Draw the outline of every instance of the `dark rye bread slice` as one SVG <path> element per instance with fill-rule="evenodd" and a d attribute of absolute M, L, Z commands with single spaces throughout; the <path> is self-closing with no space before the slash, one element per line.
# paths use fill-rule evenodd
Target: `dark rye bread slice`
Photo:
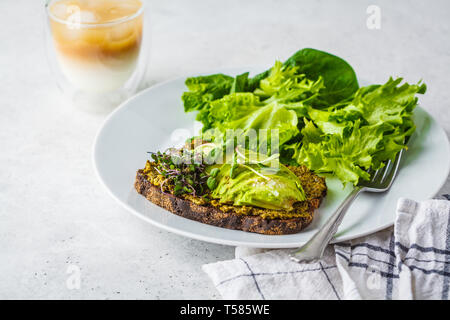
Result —
<path fill-rule="evenodd" d="M 319 206 L 326 193 L 326 188 L 319 198 L 315 198 L 308 201 L 308 210 L 309 216 L 283 219 L 276 218 L 274 219 L 264 219 L 259 216 L 243 215 L 239 215 L 232 212 L 224 212 L 214 206 L 208 205 L 198 205 L 192 202 L 176 197 L 171 194 L 162 192 L 160 188 L 151 184 L 143 173 L 143 170 L 138 170 L 135 182 L 135 189 L 148 200 L 157 205 L 173 213 L 186 218 L 219 227 L 270 235 L 280 235 L 297 233 L 308 226 L 313 219 L 314 212 Z"/>

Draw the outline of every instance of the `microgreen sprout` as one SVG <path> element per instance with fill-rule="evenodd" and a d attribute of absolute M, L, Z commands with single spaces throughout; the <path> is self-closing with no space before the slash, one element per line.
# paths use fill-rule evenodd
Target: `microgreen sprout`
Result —
<path fill-rule="evenodd" d="M 207 165 L 202 163 L 190 163 L 187 161 L 181 161 L 183 158 L 176 154 L 172 152 L 150 152 L 152 160 L 156 163 L 155 170 L 166 179 L 161 184 L 161 189 L 165 185 L 172 185 L 174 195 L 190 194 L 194 196 L 202 196 L 206 193 L 208 184 L 207 183 L 209 176 L 206 172 Z"/>

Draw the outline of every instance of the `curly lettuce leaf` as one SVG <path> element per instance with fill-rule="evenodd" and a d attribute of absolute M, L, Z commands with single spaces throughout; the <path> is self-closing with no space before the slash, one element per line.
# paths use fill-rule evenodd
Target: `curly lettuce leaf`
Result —
<path fill-rule="evenodd" d="M 303 163 L 316 172 L 329 173 L 335 174 L 343 183 L 350 182 L 356 185 L 360 178 L 368 180 L 369 176 L 366 170 L 370 168 L 379 169 L 386 160 L 393 159 L 400 150 L 406 147 L 406 138 L 413 133 L 415 128 L 412 118 L 413 109 L 417 104 L 416 94 L 423 94 L 426 90 L 426 86 L 420 83 L 413 85 L 405 83 L 401 86 L 402 78 L 394 80 L 390 78 L 384 85 L 370 86 L 370 88 L 362 88 L 356 92 L 353 99 L 345 106 L 341 106 L 328 110 L 318 110 L 310 108 L 307 116 L 311 121 L 305 120 L 305 126 L 301 131 L 303 138 L 301 142 L 285 147 L 285 149 L 294 151 L 292 157 L 299 163 Z"/>
<path fill-rule="evenodd" d="M 283 67 L 280 62 L 276 62 L 268 77 L 261 82 L 261 86 L 253 92 L 239 92 L 247 86 L 248 72 L 234 78 L 230 93 L 214 100 L 206 100 L 197 116 L 197 120 L 201 121 L 203 125 L 203 132 L 215 128 L 223 131 L 227 129 L 280 129 L 281 141 L 285 142 L 292 138 L 300 130 L 291 128 L 297 125 L 298 117 L 306 113 L 305 105 L 311 103 L 323 86 L 323 81 L 320 77 L 317 81 L 312 81 L 297 73 L 297 67 Z M 283 127 L 274 123 L 277 118 L 287 122 Z M 238 122 L 227 123 L 238 119 Z M 294 120 L 294 125 L 290 126 Z M 264 105 L 265 109 L 261 109 Z"/>
<path fill-rule="evenodd" d="M 183 92 L 182 99 L 185 113 L 196 110 L 199 111 L 203 109 L 209 102 L 222 97 L 230 92 L 230 90 L 233 84 L 234 78 L 223 74 L 213 74 L 213 75 L 194 77 L 186 78 L 185 84 L 189 91 Z"/>
<path fill-rule="evenodd" d="M 254 90 L 254 94 L 260 97 L 267 103 L 274 102 L 274 101 L 286 103 L 301 101 L 311 100 L 318 95 L 319 90 L 323 88 L 323 79 L 320 77 L 315 81 L 306 78 L 304 74 L 298 74 L 298 67 L 293 67 L 283 66 L 281 62 L 276 61 L 274 66 L 270 70 L 269 75 L 259 83 L 259 88 Z"/>
<path fill-rule="evenodd" d="M 297 158 L 297 162 L 303 163 L 312 170 L 319 173 L 333 173 L 343 182 L 349 182 L 357 184 L 360 178 L 369 179 L 369 174 L 365 171 L 371 167 L 372 161 L 372 154 L 379 150 L 379 144 L 382 139 L 382 132 L 377 126 L 366 126 L 360 127 L 360 121 L 357 120 L 349 137 L 344 139 L 339 135 L 335 134 L 331 135 L 323 135 L 321 140 L 317 141 L 317 133 L 314 134 L 317 143 L 304 141 Z"/>
<path fill-rule="evenodd" d="M 241 129 L 241 134 L 246 135 L 251 129 L 257 132 L 261 129 L 268 129 L 268 139 L 270 139 L 270 130 L 278 130 L 280 144 L 284 143 L 300 132 L 297 127 L 298 119 L 296 111 L 286 109 L 283 105 L 275 102 L 268 104 L 262 103 L 258 97 L 251 93 L 235 93 L 226 96 L 221 99 L 211 102 L 208 121 L 212 124 L 212 127 L 217 129 L 224 133 L 230 129 L 236 130 Z M 266 142 L 266 139 L 260 139 L 259 144 Z"/>

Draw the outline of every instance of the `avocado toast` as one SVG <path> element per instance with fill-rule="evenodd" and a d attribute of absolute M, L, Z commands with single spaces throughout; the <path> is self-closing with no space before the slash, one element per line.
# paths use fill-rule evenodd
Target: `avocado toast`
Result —
<path fill-rule="evenodd" d="M 175 192 L 176 182 L 169 182 L 164 170 L 158 164 L 162 158 L 167 157 L 160 153 L 155 161 L 148 161 L 145 168 L 137 171 L 135 186 L 136 190 L 150 201 L 159 206 L 173 213 L 186 218 L 219 227 L 271 235 L 276 235 L 297 233 L 309 225 L 313 218 L 314 212 L 319 206 L 326 193 L 325 179 L 316 175 L 304 166 L 292 167 L 285 167 L 276 174 L 267 174 L 268 181 L 256 175 L 251 171 L 237 168 L 234 177 L 230 177 L 227 173 L 231 170 L 231 166 L 226 164 L 220 166 L 224 174 L 222 178 L 219 171 L 214 175 L 216 164 L 212 170 L 205 170 L 204 181 L 211 181 L 211 173 L 221 182 L 209 186 L 206 182 L 202 188 L 201 182 L 197 182 L 195 188 Z M 295 197 L 286 197 L 287 203 L 280 203 L 284 199 L 279 195 L 288 187 L 276 183 L 281 171 L 293 176 L 303 194 L 302 201 L 295 201 Z M 246 180 L 247 184 L 252 183 L 264 184 L 259 189 L 254 187 L 249 188 L 243 187 L 239 179 L 240 177 Z M 182 171 L 183 164 L 175 166 L 171 164 L 172 170 Z M 274 193 L 273 200 L 263 191 Z M 221 190 L 222 197 L 210 189 L 210 187 L 214 190 Z M 272 182 L 275 186 L 275 190 L 267 190 Z M 200 171 L 202 166 L 200 163 L 194 170 Z M 261 199 L 265 199 L 265 203 L 261 203 Z M 259 206 L 251 205 L 258 202 Z M 227 199 L 227 192 L 231 198 Z M 239 185 L 236 191 L 235 185 Z M 236 180 L 236 183 L 229 183 Z"/>

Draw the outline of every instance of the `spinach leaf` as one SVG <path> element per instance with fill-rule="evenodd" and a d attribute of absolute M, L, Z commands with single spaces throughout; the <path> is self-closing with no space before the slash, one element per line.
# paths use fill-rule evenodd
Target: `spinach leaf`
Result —
<path fill-rule="evenodd" d="M 353 69 L 347 62 L 340 58 L 331 54 L 311 48 L 306 48 L 298 51 L 284 62 L 283 66 L 298 67 L 298 74 L 305 74 L 306 78 L 316 81 L 322 76 L 324 83 L 324 87 L 320 93 L 320 98 L 317 100 L 316 105 L 330 106 L 351 96 L 359 87 L 356 75 Z M 270 69 L 263 72 L 248 80 L 248 91 L 252 91 L 259 87 L 261 81 L 269 76 Z"/>

